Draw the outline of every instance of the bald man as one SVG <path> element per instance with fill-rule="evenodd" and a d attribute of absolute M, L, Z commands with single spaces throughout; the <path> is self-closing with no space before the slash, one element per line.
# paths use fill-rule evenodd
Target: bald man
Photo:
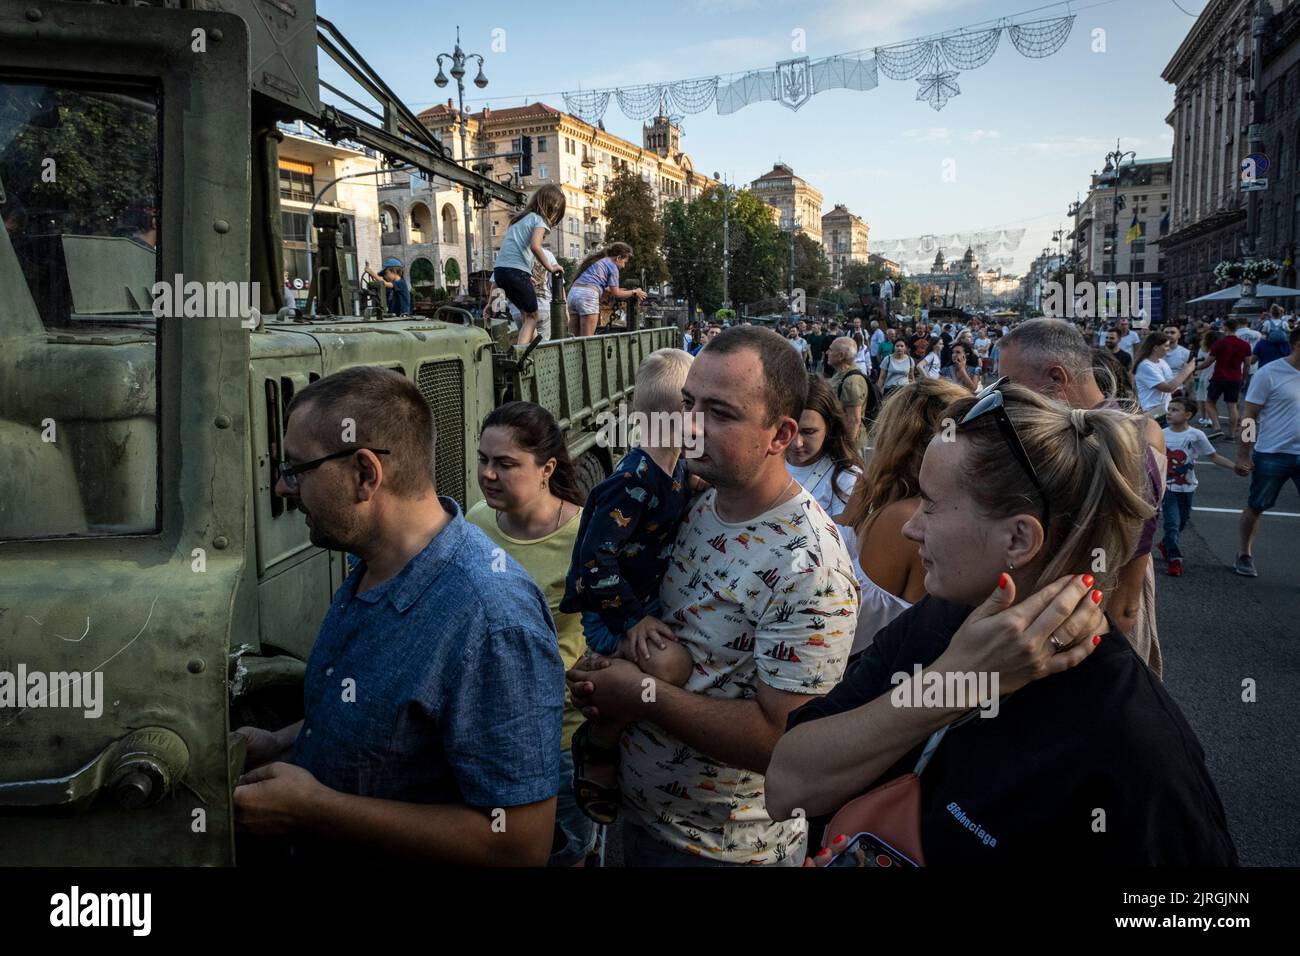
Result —
<path fill-rule="evenodd" d="M 864 409 L 869 399 L 869 383 L 867 377 L 856 365 L 857 346 L 853 339 L 848 337 L 839 337 L 833 341 L 828 351 L 827 360 L 833 372 L 830 382 L 830 386 L 840 402 L 846 415 L 849 441 L 857 448 L 861 449 L 865 434 L 861 426 Z"/>

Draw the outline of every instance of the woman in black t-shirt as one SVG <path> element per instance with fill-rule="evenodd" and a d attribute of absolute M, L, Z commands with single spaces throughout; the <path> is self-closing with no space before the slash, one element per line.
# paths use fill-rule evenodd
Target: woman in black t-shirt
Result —
<path fill-rule="evenodd" d="M 1091 863 L 1113 865 L 1236 865 L 1237 857 L 1202 749 L 1174 701 L 1098 609 L 1102 592 L 1113 585 L 1115 571 L 1090 573 L 1090 567 L 1120 568 L 1154 509 L 1144 494 L 1141 417 L 1114 410 L 1073 410 L 1003 380 L 947 409 L 956 429 L 938 432 L 927 449 L 920 474 L 921 504 L 902 532 L 919 545 L 928 596 L 883 628 L 833 691 L 794 712 L 766 772 L 767 810 L 778 821 L 800 810 L 811 819 L 829 815 L 860 794 L 915 769 L 927 741 L 937 744 L 920 775 L 920 834 L 926 864 Z M 979 686 L 978 702 L 955 691 Z"/>

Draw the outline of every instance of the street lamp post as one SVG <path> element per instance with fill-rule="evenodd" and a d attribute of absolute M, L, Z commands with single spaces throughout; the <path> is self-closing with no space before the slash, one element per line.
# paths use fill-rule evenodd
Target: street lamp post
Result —
<path fill-rule="evenodd" d="M 1257 7 L 1252 27 L 1251 86 L 1251 118 L 1248 130 L 1249 148 L 1251 153 L 1264 153 L 1262 134 L 1265 117 L 1262 84 L 1263 54 L 1263 42 L 1271 9 L 1267 0 L 1258 0 Z M 1258 249 L 1258 235 L 1260 224 L 1260 194 L 1252 189 L 1246 199 L 1247 213 L 1246 235 L 1240 242 L 1241 254 L 1248 259 L 1256 256 Z M 1241 295 L 1234 305 L 1232 315 L 1240 321 L 1245 321 L 1259 314 L 1261 304 L 1254 294 Z M 1244 281 L 1242 291 L 1254 290 L 1254 282 L 1248 285 Z"/>
<path fill-rule="evenodd" d="M 1115 150 L 1107 154 L 1102 176 L 1111 180 L 1114 193 L 1112 197 L 1112 218 L 1111 267 L 1110 276 L 1111 284 L 1115 283 L 1117 275 L 1118 230 L 1118 217 L 1120 194 L 1121 175 L 1120 166 L 1126 160 L 1136 160 L 1136 154 L 1133 150 L 1121 151 L 1119 139 Z"/>
<path fill-rule="evenodd" d="M 467 147 L 467 116 L 464 106 L 464 87 L 465 65 L 468 60 L 476 59 L 478 63 L 478 73 L 473 82 L 481 90 L 489 83 L 483 71 L 483 57 L 478 54 L 465 54 L 460 46 L 459 37 L 459 26 L 453 53 L 442 53 L 437 56 L 439 71 L 433 82 L 440 88 L 447 87 L 448 80 L 442 69 L 444 58 L 451 62 L 450 74 L 457 82 L 461 149 L 461 164 L 469 169 L 469 155 Z M 473 271 L 473 247 L 471 225 L 470 196 L 468 187 L 463 187 L 463 220 L 465 232 L 466 264 L 463 291 L 469 292 L 469 278 Z"/>
<path fill-rule="evenodd" d="M 719 187 L 723 200 L 723 219 L 724 233 L 722 278 L 723 292 L 723 308 L 730 308 L 729 289 L 729 208 L 731 197 L 731 187 L 721 180 L 720 174 L 715 171 L 714 179 L 720 183 Z"/>

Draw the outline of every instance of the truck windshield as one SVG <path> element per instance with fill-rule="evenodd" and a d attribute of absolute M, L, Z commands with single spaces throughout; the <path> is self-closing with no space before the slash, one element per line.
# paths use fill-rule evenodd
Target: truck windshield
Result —
<path fill-rule="evenodd" d="M 0 81 L 0 215 L 39 315 L 46 328 L 152 320 L 150 291 L 156 279 L 159 195 L 159 101 L 152 92 Z"/>
<path fill-rule="evenodd" d="M 158 528 L 157 340 L 151 293 L 158 270 L 161 97 L 151 88 L 16 80 L 0 76 L 0 381 L 0 539 L 147 533 Z"/>

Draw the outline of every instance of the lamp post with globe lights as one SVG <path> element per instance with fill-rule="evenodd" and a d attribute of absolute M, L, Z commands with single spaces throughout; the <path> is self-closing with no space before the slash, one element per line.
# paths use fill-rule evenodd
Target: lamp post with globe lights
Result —
<path fill-rule="evenodd" d="M 442 53 L 437 56 L 439 70 L 433 82 L 439 87 L 444 89 L 449 81 L 443 70 L 443 60 L 447 59 L 451 63 L 450 74 L 457 83 L 461 150 L 461 164 L 469 168 L 469 155 L 467 145 L 467 132 L 468 118 L 464 106 L 464 80 L 467 60 L 478 60 L 478 72 L 472 83 L 481 90 L 489 84 L 483 70 L 484 58 L 478 54 L 466 54 L 460 46 L 459 27 L 457 27 L 456 44 L 452 53 Z M 463 188 L 463 220 L 465 232 L 466 260 L 464 292 L 469 292 L 469 276 L 474 272 L 473 253 L 473 243 L 471 233 L 470 197 L 468 188 Z"/>

